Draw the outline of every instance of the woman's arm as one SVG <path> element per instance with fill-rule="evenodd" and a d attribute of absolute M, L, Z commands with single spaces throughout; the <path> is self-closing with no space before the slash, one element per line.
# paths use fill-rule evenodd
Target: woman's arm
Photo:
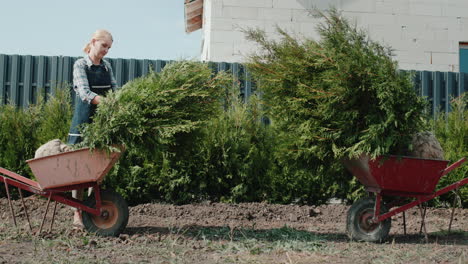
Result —
<path fill-rule="evenodd" d="M 83 102 L 92 103 L 93 99 L 97 96 L 97 94 L 91 91 L 89 85 L 89 83 L 87 77 L 85 68 L 88 66 L 86 66 L 86 62 L 84 59 L 80 59 L 75 62 L 73 69 L 73 88 L 75 92 Z"/>

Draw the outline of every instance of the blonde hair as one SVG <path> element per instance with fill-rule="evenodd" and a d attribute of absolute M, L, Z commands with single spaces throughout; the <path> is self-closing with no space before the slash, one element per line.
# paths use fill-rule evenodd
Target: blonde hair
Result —
<path fill-rule="evenodd" d="M 100 30 L 95 31 L 92 36 L 90 41 L 87 43 L 83 49 L 83 50 L 87 55 L 90 51 L 91 47 L 91 43 L 93 39 L 99 40 L 109 38 L 112 42 L 113 40 L 113 38 L 110 32 L 106 30 L 102 29 L 98 29 Z"/>

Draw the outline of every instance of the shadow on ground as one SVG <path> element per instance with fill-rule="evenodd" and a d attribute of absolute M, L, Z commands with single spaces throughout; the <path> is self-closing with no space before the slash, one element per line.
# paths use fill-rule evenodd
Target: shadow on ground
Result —
<path fill-rule="evenodd" d="M 164 234 L 162 235 L 176 234 L 184 236 L 190 239 L 204 239 L 214 241 L 231 241 L 256 240 L 270 242 L 299 241 L 302 242 L 352 242 L 345 233 L 318 233 L 295 229 L 286 226 L 281 228 L 267 229 L 255 229 L 222 227 L 190 225 L 188 226 L 174 228 L 146 226 L 148 227 L 129 227 L 124 231 L 130 235 L 138 234 L 142 235 L 151 234 Z M 468 232 L 460 231 L 455 231 L 450 233 L 446 232 L 440 233 L 429 234 L 427 241 L 424 234 L 410 234 L 404 235 L 402 234 L 392 235 L 383 243 L 414 244 L 423 244 L 428 243 L 458 245 L 468 245 Z"/>

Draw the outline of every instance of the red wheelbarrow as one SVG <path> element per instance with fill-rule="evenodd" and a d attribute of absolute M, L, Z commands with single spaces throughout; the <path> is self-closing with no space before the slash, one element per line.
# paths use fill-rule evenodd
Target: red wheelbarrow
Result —
<path fill-rule="evenodd" d="M 85 229 L 93 233 L 104 236 L 116 236 L 121 233 L 127 224 L 129 215 L 127 203 L 119 194 L 109 190 L 101 190 L 98 186 L 120 156 L 121 152 L 106 153 L 101 150 L 81 149 L 29 160 L 27 162 L 37 180 L 35 181 L 0 167 L 0 176 L 4 183 L 14 224 L 17 225 L 8 185 L 17 186 L 31 231 L 32 229 L 21 190 L 24 190 L 48 198 L 46 210 L 39 231 L 41 233 L 51 200 L 56 201 L 50 227 L 52 230 L 56 210 L 57 202 L 82 210 L 82 218 Z M 72 198 L 69 192 L 73 190 L 87 189 L 93 187 L 93 194 L 83 201 Z"/>
<path fill-rule="evenodd" d="M 468 183 L 468 178 L 465 178 L 442 189 L 435 191 L 435 188 L 440 178 L 461 165 L 466 161 L 465 157 L 447 167 L 449 162 L 445 160 L 428 159 L 400 156 L 382 156 L 372 160 L 366 155 L 362 155 L 361 157 L 343 161 L 345 166 L 365 187 L 366 191 L 370 192 L 375 194 L 375 199 L 371 198 L 364 198 L 357 201 L 350 207 L 347 216 L 347 230 L 348 236 L 352 239 L 363 241 L 376 242 L 383 241 L 388 235 L 391 225 L 391 217 L 399 213 L 407 210 L 464 185 Z M 384 196 L 390 196 L 402 198 L 394 200 L 394 203 L 384 204 L 383 199 Z M 394 208 L 394 204 L 398 204 L 403 200 L 411 199 L 412 201 Z M 406 222 L 404 225 L 406 235 Z"/>

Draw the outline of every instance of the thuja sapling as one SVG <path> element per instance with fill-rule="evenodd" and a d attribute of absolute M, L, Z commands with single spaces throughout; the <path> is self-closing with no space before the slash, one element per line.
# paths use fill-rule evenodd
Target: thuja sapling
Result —
<path fill-rule="evenodd" d="M 413 135 L 424 127 L 424 118 L 425 101 L 414 92 L 410 76 L 399 72 L 396 63 L 392 57 L 391 49 L 369 38 L 365 32 L 352 25 L 335 8 L 326 13 L 317 12 L 324 22 L 317 27 L 320 39 L 296 38 L 278 27 L 281 40 L 269 40 L 265 32 L 255 29 L 246 30 L 247 37 L 262 47 L 260 51 L 250 56 L 248 65 L 254 76 L 269 108 L 269 114 L 273 121 L 290 140 L 286 142 L 285 148 L 297 151 L 297 155 L 318 157 L 319 159 L 356 157 L 364 153 L 374 157 L 384 154 L 396 153 L 407 147 Z"/>

